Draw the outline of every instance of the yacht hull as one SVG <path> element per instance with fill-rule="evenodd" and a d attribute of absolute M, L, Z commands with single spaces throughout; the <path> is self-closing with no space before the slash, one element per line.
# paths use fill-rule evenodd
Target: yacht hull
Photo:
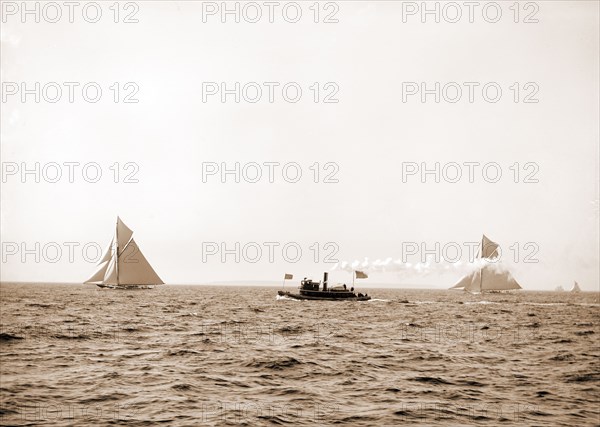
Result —
<path fill-rule="evenodd" d="M 109 289 L 128 290 L 136 290 L 149 289 L 153 289 L 155 285 L 124 285 L 104 284 L 96 284 L 98 287 L 103 288 Z"/>

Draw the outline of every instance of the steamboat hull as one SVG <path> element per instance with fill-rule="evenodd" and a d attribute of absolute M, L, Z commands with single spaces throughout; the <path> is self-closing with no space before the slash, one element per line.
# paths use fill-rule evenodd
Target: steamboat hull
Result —
<path fill-rule="evenodd" d="M 279 296 L 283 296 L 299 300 L 311 300 L 334 301 L 367 301 L 372 298 L 369 296 L 343 295 L 336 295 L 336 292 L 317 292 L 323 295 L 319 295 L 315 292 L 309 295 L 298 294 L 280 290 L 278 293 Z"/>

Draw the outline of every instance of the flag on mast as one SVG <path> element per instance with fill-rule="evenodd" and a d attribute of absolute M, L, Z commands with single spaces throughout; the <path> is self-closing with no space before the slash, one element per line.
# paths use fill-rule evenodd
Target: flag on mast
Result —
<path fill-rule="evenodd" d="M 368 278 L 368 275 L 366 273 L 357 270 L 356 272 L 355 270 L 356 278 L 359 279 L 363 279 Z"/>
<path fill-rule="evenodd" d="M 291 274 L 287 274 L 287 272 L 284 276 L 284 280 L 289 280 L 293 279 L 293 275 Z"/>

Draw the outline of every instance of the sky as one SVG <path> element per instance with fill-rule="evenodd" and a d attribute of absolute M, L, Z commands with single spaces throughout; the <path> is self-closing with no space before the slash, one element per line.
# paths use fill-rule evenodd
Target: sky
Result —
<path fill-rule="evenodd" d="M 35 14 L 23 14 L 20 1 L 2 3 L 1 205 L 2 281 L 82 282 L 92 274 L 99 252 L 112 239 L 117 215 L 127 224 L 148 261 L 167 284 L 282 280 L 284 273 L 319 278 L 327 270 L 333 282 L 351 282 L 353 269 L 364 269 L 370 276 L 359 283 L 449 288 L 470 268 L 468 250 L 485 235 L 502 246 L 504 263 L 525 290 L 549 290 L 578 281 L 583 290 L 599 290 L 598 150 L 599 146 L 599 4 L 591 1 L 542 1 L 510 10 L 511 2 L 500 2 L 500 16 L 482 2 L 473 11 L 441 2 L 427 4 L 440 13 L 422 14 L 421 2 L 344 2 L 300 3 L 300 17 L 294 4 L 282 1 L 272 12 L 262 3 L 226 3 L 240 15 L 222 13 L 221 2 L 121 2 L 118 15 L 103 2 L 100 18 L 92 8 L 58 11 L 40 7 L 38 23 Z"/>

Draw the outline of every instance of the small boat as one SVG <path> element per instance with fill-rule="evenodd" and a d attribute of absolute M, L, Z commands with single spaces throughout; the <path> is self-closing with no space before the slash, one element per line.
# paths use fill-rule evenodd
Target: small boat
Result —
<path fill-rule="evenodd" d="M 151 289 L 155 286 L 164 284 L 146 259 L 133 237 L 133 231 L 126 226 L 118 216 L 115 228 L 115 235 L 103 254 L 93 275 L 83 283 L 93 284 L 101 288 L 126 290 L 139 289 Z"/>
<path fill-rule="evenodd" d="M 320 282 L 316 282 L 310 279 L 304 278 L 299 287 L 299 293 L 294 293 L 287 291 L 279 290 L 278 295 L 300 300 L 350 301 L 366 301 L 372 298 L 366 294 L 358 293 L 354 293 L 354 286 L 349 291 L 345 284 L 328 288 L 328 273 L 324 273 L 322 287 Z"/>

